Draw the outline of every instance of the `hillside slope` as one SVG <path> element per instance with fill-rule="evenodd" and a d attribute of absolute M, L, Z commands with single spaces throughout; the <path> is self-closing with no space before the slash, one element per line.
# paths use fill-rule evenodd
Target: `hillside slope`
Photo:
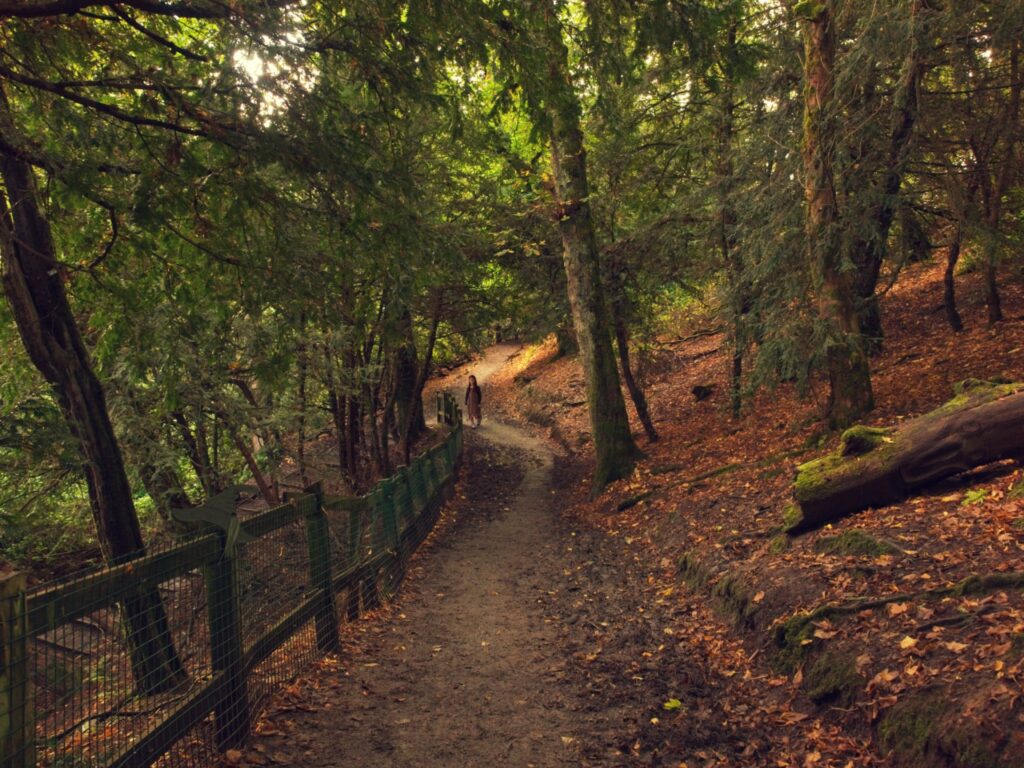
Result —
<path fill-rule="evenodd" d="M 707 597 L 748 652 L 791 680 L 807 712 L 817 710 L 858 731 L 874 733 L 881 754 L 891 753 L 893 765 L 1024 765 L 1020 682 L 1024 672 L 1024 471 L 1007 462 L 940 485 L 902 503 L 855 515 L 831 527 L 792 539 L 780 533 L 796 466 L 834 448 L 839 436 L 823 433 L 817 418 L 825 392 L 820 384 L 803 400 L 790 385 L 759 394 L 737 421 L 729 415 L 726 383 L 729 360 L 722 333 L 663 344 L 648 390 L 661 442 L 643 446 L 648 455 L 629 480 L 618 482 L 593 502 L 587 492 L 589 438 L 581 372 L 575 359 L 554 360 L 551 344 L 528 348 L 490 385 L 490 406 L 552 434 L 573 455 L 573 474 L 565 484 L 573 513 L 620 537 L 651 565 L 651 577 L 671 589 L 683 583 Z M 877 407 L 868 423 L 886 426 L 930 410 L 949 399 L 954 383 L 967 378 L 1024 380 L 1024 288 L 1019 281 L 1004 286 L 1009 319 L 993 330 L 986 329 L 976 276 L 963 277 L 959 291 L 967 332 L 951 334 L 942 312 L 941 268 L 924 263 L 907 270 L 883 301 L 887 348 L 873 362 Z M 695 385 L 712 385 L 712 396 L 698 403 L 691 391 Z M 698 635 L 706 618 L 697 617 L 691 631 Z"/>

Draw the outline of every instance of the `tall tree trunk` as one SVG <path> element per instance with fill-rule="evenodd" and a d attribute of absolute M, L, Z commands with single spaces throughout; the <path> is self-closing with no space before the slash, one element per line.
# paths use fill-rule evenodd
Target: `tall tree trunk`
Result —
<path fill-rule="evenodd" d="M 620 368 L 629 393 L 633 402 L 639 419 L 650 442 L 657 442 L 659 437 L 650 415 L 644 391 L 635 377 L 632 369 L 629 350 L 629 332 L 622 311 L 613 311 L 614 329 Z"/>
<path fill-rule="evenodd" d="M 417 396 L 416 385 L 419 368 L 412 315 L 408 307 L 403 307 L 399 320 L 400 331 L 404 340 L 395 351 L 394 359 L 395 381 L 395 406 L 397 410 L 397 424 L 399 428 L 399 438 L 403 444 L 416 439 L 426 428 L 425 417 L 421 397 Z"/>
<path fill-rule="evenodd" d="M 556 350 L 556 359 L 578 352 L 578 346 L 575 335 L 574 329 L 568 324 L 560 324 L 555 328 Z"/>
<path fill-rule="evenodd" d="M 308 362 L 308 348 L 304 338 L 299 341 L 297 352 L 297 394 L 298 406 L 296 454 L 301 488 L 306 489 L 309 485 L 305 448 L 306 436 L 307 396 Z M 305 318 L 300 319 L 300 332 L 305 335 Z"/>
<path fill-rule="evenodd" d="M 927 20 L 923 18 L 924 0 L 914 0 L 910 7 L 910 47 L 903 65 L 903 71 L 895 92 L 885 171 L 882 179 L 879 202 L 874 206 L 869 223 L 869 231 L 866 237 L 856 238 L 851 256 L 856 268 L 857 307 L 860 330 L 868 351 L 874 353 L 881 350 L 884 332 L 876 289 L 881 268 L 888 249 L 889 232 L 900 203 L 899 196 L 918 116 L 919 87 L 924 65 L 922 41 L 926 39 L 925 31 Z"/>
<path fill-rule="evenodd" d="M 717 219 L 719 248 L 721 263 L 727 274 L 731 315 L 732 364 L 730 374 L 730 395 L 731 409 L 734 419 L 740 415 L 742 403 L 742 381 L 743 357 L 745 344 L 743 326 L 744 316 L 748 310 L 749 292 L 743 272 L 743 263 L 736 248 L 735 225 L 736 218 L 733 201 L 734 168 L 732 163 L 734 127 L 734 78 L 731 64 L 739 55 L 737 48 L 737 25 L 734 21 L 729 27 L 726 53 L 722 65 L 725 77 L 721 96 L 722 100 L 718 132 L 718 141 L 716 171 L 719 202 Z"/>
<path fill-rule="evenodd" d="M 215 466 L 211 461 L 207 448 L 205 439 L 200 442 L 198 436 L 199 430 L 194 434 L 184 413 L 179 410 L 171 414 L 171 418 L 177 427 L 185 448 L 186 454 L 195 473 L 203 488 L 204 494 L 208 497 L 212 497 L 219 493 L 222 485 L 219 480 Z"/>
<path fill-rule="evenodd" d="M 29 358 L 53 388 L 58 403 L 81 452 L 92 512 L 101 549 L 108 562 L 118 562 L 145 549 L 119 445 L 110 421 L 104 391 L 93 370 L 65 293 L 62 269 L 57 259 L 49 225 L 40 209 L 32 170 L 21 158 L 0 153 L 0 165 L 6 194 L 0 196 L 0 237 L 4 258 L 4 291 Z M 137 593 L 122 603 L 136 687 L 145 693 L 170 690 L 185 682 L 186 674 L 175 650 L 159 593 L 151 587 Z M 0 90 L 0 122 L 11 123 L 5 95 Z"/>
<path fill-rule="evenodd" d="M 161 457 L 162 430 L 153 424 L 143 404 L 129 386 L 123 393 L 136 418 L 135 427 L 123 443 L 129 459 L 134 458 L 139 468 L 139 476 L 158 513 L 168 529 L 174 531 L 183 531 L 189 528 L 172 518 L 171 510 L 190 508 L 192 504 L 176 469 Z"/>
<path fill-rule="evenodd" d="M 346 398 L 341 394 L 334 369 L 334 361 L 329 346 L 325 344 L 323 350 L 323 360 L 325 375 L 325 383 L 328 394 L 328 405 L 334 427 L 339 473 L 344 474 L 349 466 L 347 447 L 350 441 L 350 428 L 346 423 L 345 406 Z M 350 472 L 349 478 L 352 483 L 356 482 L 354 477 Z"/>
<path fill-rule="evenodd" d="M 359 469 L 359 463 L 358 459 L 360 442 L 362 438 L 360 401 L 356 395 L 346 395 L 345 402 L 347 425 L 347 429 L 345 433 L 345 465 L 349 474 L 353 479 L 357 476 Z"/>
<path fill-rule="evenodd" d="M 414 398 L 419 405 L 418 409 L 408 409 L 406 416 L 407 421 L 403 429 L 403 454 L 406 465 L 410 465 L 411 457 L 411 448 L 415 433 L 410 424 L 416 417 L 417 410 L 420 420 L 424 420 L 423 392 L 430 370 L 440 322 L 444 304 L 444 296 L 443 289 L 436 289 L 431 316 L 431 323 L 423 360 L 418 371 L 414 387 Z M 425 420 L 421 432 L 426 430 Z"/>
<path fill-rule="evenodd" d="M 262 496 L 267 503 L 273 505 L 279 503 L 279 498 L 274 481 L 268 479 L 258 465 L 251 449 L 235 427 L 229 425 L 227 431 L 231 441 L 242 456 Z M 229 423 L 225 417 L 225 424 Z"/>
<path fill-rule="evenodd" d="M 595 451 L 594 491 L 598 492 L 611 481 L 631 474 L 635 461 L 641 454 L 633 440 L 615 362 L 600 276 L 600 261 L 591 217 L 579 101 L 569 73 L 568 55 L 555 5 L 551 0 L 536 0 L 532 8 L 540 17 L 540 55 L 543 60 L 543 73 L 532 85 L 541 91 L 550 127 L 553 171 L 558 208 L 557 219 L 563 245 L 563 257 L 570 303 L 585 376 L 592 434 Z"/>
<path fill-rule="evenodd" d="M 944 274 L 944 302 L 946 317 L 953 331 L 958 333 L 963 331 L 963 324 L 956 305 L 955 292 L 955 269 L 959 259 L 961 248 L 961 230 L 959 222 L 955 233 L 948 247 L 946 266 Z"/>
<path fill-rule="evenodd" d="M 834 71 L 836 44 L 833 23 L 833 1 L 827 0 L 813 9 L 818 13 L 803 23 L 804 53 L 804 130 L 802 151 L 805 180 L 807 254 L 809 269 L 817 294 L 819 315 L 829 329 L 830 335 L 827 359 L 830 388 L 826 417 L 833 429 L 847 426 L 874 407 L 868 360 L 861 335 L 857 310 L 855 286 L 849 272 L 842 270 L 832 163 L 835 140 L 835 119 L 830 113 L 833 109 Z"/>

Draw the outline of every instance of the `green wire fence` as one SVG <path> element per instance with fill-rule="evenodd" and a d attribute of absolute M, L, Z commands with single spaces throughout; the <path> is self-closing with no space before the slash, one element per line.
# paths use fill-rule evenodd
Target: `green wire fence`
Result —
<path fill-rule="evenodd" d="M 279 506 L 240 522 L 232 513 L 226 525 L 209 526 L 170 547 L 58 582 L 27 589 L 24 574 L 0 574 L 0 768 L 150 766 L 205 766 L 219 753 L 241 744 L 276 686 L 312 664 L 321 654 L 339 650 L 339 621 L 352 620 L 387 600 L 401 583 L 408 559 L 436 523 L 442 505 L 452 494 L 462 451 L 462 413 L 448 394 L 437 397 L 438 421 L 449 428 L 446 438 L 360 498 L 325 498 L 317 484 Z"/>

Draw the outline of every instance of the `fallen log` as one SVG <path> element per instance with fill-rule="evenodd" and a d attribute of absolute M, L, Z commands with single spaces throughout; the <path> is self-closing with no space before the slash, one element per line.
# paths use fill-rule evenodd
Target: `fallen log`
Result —
<path fill-rule="evenodd" d="M 801 533 L 870 507 L 880 507 L 905 498 L 914 491 L 944 479 L 995 461 L 1024 458 L 1024 383 L 996 383 L 968 379 L 954 387 L 956 396 L 938 409 L 908 422 L 897 429 L 856 426 L 843 432 L 838 452 L 798 466 L 794 487 L 795 504 L 787 511 L 786 530 L 790 533 Z"/>

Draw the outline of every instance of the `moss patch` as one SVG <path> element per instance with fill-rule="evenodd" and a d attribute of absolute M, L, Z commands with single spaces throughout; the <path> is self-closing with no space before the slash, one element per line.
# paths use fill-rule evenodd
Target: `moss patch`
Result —
<path fill-rule="evenodd" d="M 752 601 L 751 596 L 746 588 L 737 577 L 730 575 L 722 576 L 712 589 L 712 594 L 730 617 L 738 624 L 749 624 L 751 619 L 758 609 L 757 604 Z"/>
<path fill-rule="evenodd" d="M 683 553 L 680 557 L 678 563 L 678 572 L 681 578 L 692 588 L 698 588 L 706 586 L 710 580 L 711 575 L 708 569 L 694 556 L 688 553 Z"/>
<path fill-rule="evenodd" d="M 839 455 L 846 457 L 863 455 L 892 440 L 893 430 L 888 428 L 880 428 L 857 425 L 844 431 L 841 437 L 839 449 Z"/>
<path fill-rule="evenodd" d="M 1017 481 L 1011 488 L 1007 494 L 1007 499 L 1020 499 L 1024 498 L 1024 479 Z"/>
<path fill-rule="evenodd" d="M 864 680 L 857 671 L 854 660 L 847 655 L 829 651 L 823 652 L 805 674 L 804 683 L 809 698 L 817 704 L 832 704 L 845 707 L 850 706 L 855 700 L 859 691 L 864 687 Z"/>
<path fill-rule="evenodd" d="M 858 529 L 851 529 L 834 536 L 823 537 L 814 542 L 814 550 L 820 553 L 841 556 L 853 556 L 878 557 L 889 554 L 899 554 L 901 550 L 889 542 L 875 538 Z"/>
<path fill-rule="evenodd" d="M 799 667 L 806 657 L 808 648 L 812 642 L 814 628 L 811 623 L 813 614 L 801 613 L 775 627 L 774 640 L 776 647 L 776 652 L 773 659 L 773 665 L 780 673 L 791 674 Z"/>
<path fill-rule="evenodd" d="M 790 504 L 783 510 L 783 531 L 787 531 L 796 527 L 802 521 L 802 514 L 799 508 L 796 504 Z"/>
<path fill-rule="evenodd" d="M 944 415 L 968 405 L 979 405 L 994 401 L 1024 389 L 1024 384 L 1017 382 L 1009 383 L 1002 381 L 989 381 L 974 379 L 967 379 L 954 385 L 954 397 L 928 415 Z"/>
<path fill-rule="evenodd" d="M 897 765 L 925 768 L 932 766 L 956 766 L 960 768 L 997 768 L 1008 764 L 1000 758 L 997 738 L 983 728 L 975 728 L 956 713 L 957 708 L 949 702 L 950 697 L 943 691 L 932 689 L 914 694 L 896 704 L 884 717 L 879 727 L 879 742 L 885 752 L 891 752 Z"/>
<path fill-rule="evenodd" d="M 904 699 L 895 705 L 884 717 L 879 727 L 879 742 L 885 752 L 893 752 L 900 764 L 915 765 L 928 765 L 926 759 L 933 746 L 934 737 L 944 713 L 944 704 L 937 692 L 927 692 Z"/>
<path fill-rule="evenodd" d="M 980 504 L 989 496 L 989 490 L 983 488 L 981 489 L 975 489 L 967 491 L 961 503 L 961 506 L 966 506 Z"/>
<path fill-rule="evenodd" d="M 791 546 L 791 537 L 786 534 L 778 534 L 771 539 L 768 546 L 768 553 L 775 555 L 781 554 L 789 550 Z"/>

